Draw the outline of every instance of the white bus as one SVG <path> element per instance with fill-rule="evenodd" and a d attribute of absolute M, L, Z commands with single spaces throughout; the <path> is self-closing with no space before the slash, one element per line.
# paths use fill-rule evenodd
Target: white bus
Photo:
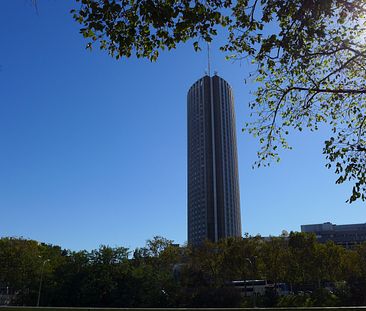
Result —
<path fill-rule="evenodd" d="M 236 281 L 231 281 L 231 285 L 240 290 L 241 295 L 249 297 L 254 295 L 257 296 L 263 296 L 266 292 L 270 291 L 274 291 L 280 296 L 284 296 L 290 294 L 288 287 L 286 283 L 277 283 L 269 282 L 265 280 L 240 280 Z"/>

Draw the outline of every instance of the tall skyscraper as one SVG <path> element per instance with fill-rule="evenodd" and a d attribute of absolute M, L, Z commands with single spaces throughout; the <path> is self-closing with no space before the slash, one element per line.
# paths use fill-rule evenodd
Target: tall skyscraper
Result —
<path fill-rule="evenodd" d="M 207 75 L 194 83 L 188 92 L 187 100 L 188 120 L 188 244 L 199 245 L 205 240 L 217 241 L 222 238 L 241 235 L 240 198 L 239 192 L 238 169 L 234 105 L 232 89 L 225 80 L 216 75 L 212 77 Z"/>

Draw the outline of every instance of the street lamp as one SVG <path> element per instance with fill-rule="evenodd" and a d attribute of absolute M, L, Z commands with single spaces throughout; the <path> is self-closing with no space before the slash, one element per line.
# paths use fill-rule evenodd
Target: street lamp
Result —
<path fill-rule="evenodd" d="M 251 259 L 247 257 L 244 259 L 249 262 L 252 267 L 253 265 L 253 263 Z"/>
<path fill-rule="evenodd" d="M 46 259 L 45 261 L 44 259 L 41 270 L 41 274 L 39 288 L 38 292 L 37 307 L 39 307 L 40 303 L 41 292 L 43 277 L 44 269 L 46 262 L 49 262 L 50 260 L 51 259 Z"/>
<path fill-rule="evenodd" d="M 256 261 L 257 256 L 254 256 L 251 258 L 246 257 L 245 260 L 251 265 L 253 277 L 254 278 L 255 271 L 255 267 Z M 254 292 L 254 280 L 252 280 L 253 286 L 252 298 L 253 300 L 253 306 L 256 307 L 256 296 L 257 294 L 255 290 Z"/>
<path fill-rule="evenodd" d="M 244 259 L 251 265 L 252 271 L 253 277 L 254 277 L 256 265 L 256 262 L 257 256 L 252 256 L 251 258 L 247 257 Z"/>

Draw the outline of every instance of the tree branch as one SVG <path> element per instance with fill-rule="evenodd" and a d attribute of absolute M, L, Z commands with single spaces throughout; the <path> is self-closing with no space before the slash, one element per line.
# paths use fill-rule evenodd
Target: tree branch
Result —
<path fill-rule="evenodd" d="M 323 89 L 319 88 L 315 88 L 297 87 L 292 87 L 287 90 L 286 89 L 286 94 L 294 90 L 305 91 L 321 93 L 325 93 L 342 94 L 366 94 L 366 89 L 331 89 L 327 88 Z"/>

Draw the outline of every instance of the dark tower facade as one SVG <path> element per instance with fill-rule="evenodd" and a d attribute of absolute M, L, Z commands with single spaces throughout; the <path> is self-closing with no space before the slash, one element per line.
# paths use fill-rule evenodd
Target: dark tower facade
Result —
<path fill-rule="evenodd" d="M 222 238 L 234 236 L 241 237 L 240 197 L 239 191 L 238 168 L 234 103 L 232 90 L 229 84 L 223 79 L 216 75 L 212 77 L 206 75 L 194 83 L 188 92 L 187 99 L 188 145 L 188 244 L 199 245 L 205 240 L 217 241 Z"/>

